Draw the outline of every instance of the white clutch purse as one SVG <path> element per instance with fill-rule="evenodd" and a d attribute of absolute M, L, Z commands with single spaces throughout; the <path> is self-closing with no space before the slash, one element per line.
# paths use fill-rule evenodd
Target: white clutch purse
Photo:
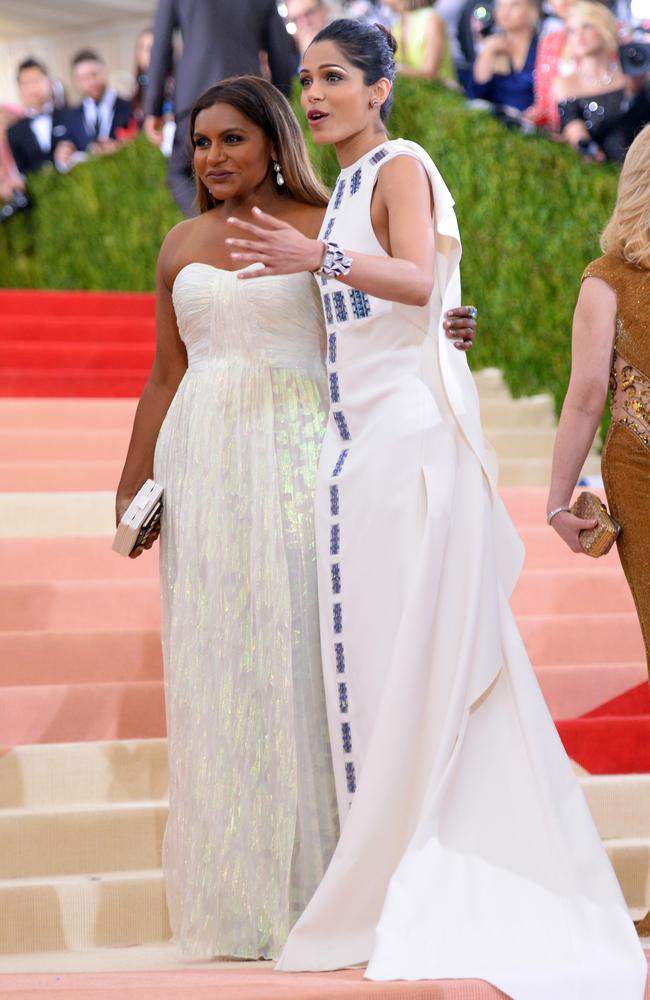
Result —
<path fill-rule="evenodd" d="M 117 529 L 112 546 L 113 550 L 123 556 L 129 556 L 133 549 L 143 544 L 151 532 L 159 525 L 162 511 L 162 501 L 163 487 L 149 478 L 138 492 L 125 512 Z"/>

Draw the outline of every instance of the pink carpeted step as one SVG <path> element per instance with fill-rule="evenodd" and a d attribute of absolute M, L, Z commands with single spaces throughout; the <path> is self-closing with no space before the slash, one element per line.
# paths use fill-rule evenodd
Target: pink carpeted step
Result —
<path fill-rule="evenodd" d="M 622 662 L 541 665 L 535 666 L 535 672 L 553 719 L 566 719 L 586 714 L 604 703 L 647 681 L 647 669 L 645 661 Z"/>
<path fill-rule="evenodd" d="M 50 685 L 83 682 L 149 680 L 162 678 L 162 661 L 159 632 L 155 629 L 132 628 L 112 630 L 105 625 L 103 629 L 35 631 L 23 630 L 0 632 L 0 661 L 2 665 L 2 683 L 8 685 Z M 0 686 L 0 704 L 4 698 L 4 689 Z"/>
<path fill-rule="evenodd" d="M 21 289 L 5 289 L 0 291 L 0 315 L 9 316 L 23 316 L 30 315 L 38 317 L 51 315 L 88 318 L 104 318 L 108 316 L 115 316 L 152 318 L 155 313 L 155 300 L 153 294 L 143 293 L 68 291 L 60 291 Z"/>
<path fill-rule="evenodd" d="M 128 315 L 113 317 L 72 317 L 65 315 L 49 315 L 45 316 L 15 315 L 0 315 L 0 342 L 16 343 L 39 342 L 44 345 L 68 342 L 75 342 L 80 344 L 108 342 L 122 342 L 126 345 L 138 342 L 153 343 L 155 336 L 155 317 L 135 317 Z"/>
<path fill-rule="evenodd" d="M 129 441 L 129 428 L 98 428 L 90 426 L 63 429 L 42 427 L 25 429 L 10 428 L 6 429 L 0 428 L 0 463 L 31 463 L 42 462 L 46 464 L 57 461 L 78 463 L 83 462 L 96 463 L 98 459 L 105 461 L 123 461 Z"/>
<path fill-rule="evenodd" d="M 598 663 L 614 661 L 642 661 L 645 655 L 643 642 L 637 617 L 634 613 L 601 613 L 596 614 L 536 615 L 518 615 L 518 623 L 531 660 L 535 664 Z"/>
<path fill-rule="evenodd" d="M 525 569 L 514 592 L 511 603 L 515 614 L 559 614 L 586 612 L 634 612 L 634 603 L 627 583 L 621 569 L 611 568 L 594 574 L 589 567 L 573 569 Z"/>
<path fill-rule="evenodd" d="M 136 399 L 93 399 L 5 398 L 0 400 L 0 427 L 17 431 L 34 430 L 39 431 L 45 428 L 52 430 L 89 429 L 95 430 L 112 429 L 127 431 L 131 428 L 137 404 Z"/>
<path fill-rule="evenodd" d="M 157 551 L 153 550 L 134 560 L 121 557 L 111 550 L 112 539 L 108 536 L 95 536 L 84 538 L 67 537 L 55 538 L 0 538 L 0 563 L 3 583 L 43 582 L 59 580 L 158 579 L 158 560 Z"/>
<path fill-rule="evenodd" d="M 78 460 L 74 458 L 60 459 L 52 461 L 0 461 L 0 492 L 74 492 L 115 491 L 122 471 L 128 441 L 124 447 L 123 456 L 104 461 Z"/>
<path fill-rule="evenodd" d="M 43 683 L 0 688 L 0 746 L 31 744 L 163 737 L 166 733 L 163 686 L 162 681 L 144 682 L 115 682 L 47 685 Z"/>
<path fill-rule="evenodd" d="M 580 553 L 574 553 L 562 540 L 553 529 L 545 525 L 534 525 L 516 524 L 517 530 L 525 546 L 525 557 L 524 570 L 540 569 L 575 570 L 587 571 L 593 575 L 615 568 L 620 568 L 620 561 L 615 547 L 605 556 L 595 559 Z M 525 513 L 520 511 L 521 516 L 525 519 Z"/>
<path fill-rule="evenodd" d="M 160 623 L 160 602 L 158 582 L 153 579 L 116 580 L 51 581 L 40 583 L 0 584 L 0 632 L 10 630 L 60 630 L 104 628 L 108 625 L 115 630 L 138 628 L 157 629 Z"/>

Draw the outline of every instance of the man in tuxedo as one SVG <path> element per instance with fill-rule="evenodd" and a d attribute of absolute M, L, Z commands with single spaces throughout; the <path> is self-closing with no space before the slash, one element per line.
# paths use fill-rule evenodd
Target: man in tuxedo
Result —
<path fill-rule="evenodd" d="M 25 110 L 25 117 L 11 125 L 7 132 L 7 139 L 18 170 L 22 175 L 40 170 L 45 165 L 53 166 L 56 146 L 68 136 L 63 111 L 53 107 L 52 85 L 45 67 L 36 60 L 29 58 L 20 63 L 17 73 L 18 88 L 21 102 Z"/>
<path fill-rule="evenodd" d="M 194 190 L 188 132 L 190 112 L 193 104 L 207 88 L 228 76 L 247 74 L 261 75 L 260 52 L 267 52 L 272 82 L 287 95 L 297 66 L 296 51 L 277 10 L 276 0 L 159 0 L 154 27 L 154 38 L 145 103 L 145 132 L 150 140 L 160 146 L 162 139 L 164 89 L 172 61 L 172 35 L 179 28 L 183 42 L 182 54 L 175 69 L 174 103 L 176 131 L 168 168 L 168 182 L 175 200 L 186 215 L 194 214 Z"/>
<path fill-rule="evenodd" d="M 96 51 L 82 50 L 72 59 L 72 78 L 76 88 L 82 96 L 82 103 L 66 111 L 67 139 L 71 141 L 78 151 L 100 154 L 113 152 L 117 146 L 117 130 L 128 127 L 132 117 L 131 107 L 128 101 L 118 96 L 117 92 L 108 85 L 108 75 L 106 66 Z"/>

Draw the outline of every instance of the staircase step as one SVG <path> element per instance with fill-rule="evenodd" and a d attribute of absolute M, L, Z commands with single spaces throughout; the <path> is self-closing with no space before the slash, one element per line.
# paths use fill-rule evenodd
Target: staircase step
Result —
<path fill-rule="evenodd" d="M 27 686 L 85 683 L 92 686 L 103 681 L 127 681 L 160 679 L 162 675 L 160 637 L 157 629 L 134 628 L 104 629 L 17 630 L 0 632 L 0 660 L 3 664 L 2 680 L 4 685 Z M 6 688 L 0 687 L 0 711 L 3 703 Z M 3 733 L 0 728 L 0 745 Z"/>
<path fill-rule="evenodd" d="M 38 397 L 111 398 L 140 397 L 149 371 L 149 364 L 140 369 L 134 368 L 130 363 L 129 368 L 104 369 L 95 371 L 90 376 L 86 369 L 72 367 L 64 371 L 47 368 L 35 368 L 28 371 L 15 367 L 0 367 L 0 397 Z"/>
<path fill-rule="evenodd" d="M 0 537 L 0 564 L 2 568 L 2 578 L 5 583 L 57 582 L 85 580 L 109 580 L 158 579 L 158 560 L 154 549 L 148 554 L 150 558 L 125 559 L 111 550 L 112 538 L 107 535 L 65 537 L 62 531 L 60 537 Z M 100 494 L 101 504 L 111 510 L 114 498 L 109 494 Z M 74 497 L 88 503 L 91 509 L 94 503 L 92 494 L 87 495 L 90 500 L 85 501 L 83 493 Z M 4 498 L 0 496 L 0 519 L 7 511 L 2 502 Z M 35 507 L 35 513 L 40 513 L 47 509 L 47 500 L 44 508 Z M 56 513 L 65 510 L 63 505 Z M 74 506 L 71 500 L 69 506 Z"/>
<path fill-rule="evenodd" d="M 52 460 L 0 461 L 0 492 L 10 493 L 15 490 L 22 492 L 69 491 L 114 491 L 119 481 L 128 442 L 124 442 L 123 456 L 107 460 L 101 459 L 93 461 L 75 458 Z"/>
<path fill-rule="evenodd" d="M 635 920 L 639 919 L 650 910 L 650 837 L 646 837 L 608 839 L 604 844 L 620 884 L 627 903 Z"/>
<path fill-rule="evenodd" d="M 110 550 L 115 527 L 115 490 L 88 492 L 83 490 L 71 492 L 67 481 L 61 492 L 12 492 L 0 493 L 0 548 L 11 539 L 20 539 L 19 544 L 26 547 L 29 540 L 46 550 L 45 539 L 71 550 L 77 545 L 81 546 L 80 556 L 83 564 L 88 564 L 88 571 L 92 574 L 93 568 L 88 553 L 97 539 L 88 536 L 104 536 L 93 547 L 104 546 L 113 566 L 125 563 Z M 68 550 L 68 555 L 62 554 L 63 565 L 72 559 L 72 553 Z M 76 536 L 75 542 L 70 536 Z"/>
<path fill-rule="evenodd" d="M 481 402 L 485 400 L 501 400 L 510 401 L 512 397 L 500 370 L 496 368 L 485 368 L 472 372 Z"/>
<path fill-rule="evenodd" d="M 160 868 L 162 839 L 167 819 L 168 807 L 166 802 L 140 802 L 63 806 L 47 809 L 8 809 L 0 811 L 0 880 L 78 874 L 91 874 L 97 871 L 123 871 Z"/>
<path fill-rule="evenodd" d="M 650 830 L 650 774 L 630 774 L 626 775 L 591 775 L 581 779 L 581 785 L 601 837 L 607 840 L 623 838 L 647 838 Z"/>
<path fill-rule="evenodd" d="M 0 753 L 0 809 L 41 808 L 64 805 L 155 800 L 165 800 L 168 794 L 167 739 L 138 739 L 106 741 L 16 746 Z"/>
<path fill-rule="evenodd" d="M 530 657 L 533 664 L 591 663 L 639 661 L 644 658 L 645 652 L 638 619 L 635 613 L 601 613 L 596 614 L 536 615 L 519 615 L 517 621 Z"/>
<path fill-rule="evenodd" d="M 9 316 L 4 314 L 0 316 L 0 341 L 10 344 L 33 343 L 51 344 L 76 342 L 83 345 L 107 342 L 123 342 L 130 346 L 131 343 L 154 341 L 155 335 L 155 316 L 133 317 L 124 315 L 115 317 L 77 317 L 72 321 L 68 315 L 49 315 L 41 316 L 16 314 Z"/>
<path fill-rule="evenodd" d="M 119 682 L 68 684 L 4 687 L 0 689 L 0 746 L 10 747 L 21 744 L 74 742 L 164 737 L 166 730 L 163 682 Z"/>
<path fill-rule="evenodd" d="M 524 397 L 517 399 L 498 399 L 480 398 L 481 417 L 482 423 L 488 435 L 492 428 L 519 427 L 523 428 L 532 427 L 537 428 L 548 427 L 555 428 L 556 422 L 554 403 L 552 397 L 546 394 Z"/>
<path fill-rule="evenodd" d="M 155 298 L 153 294 L 147 293 L 64 291 L 21 289 L 2 289 L 0 293 L 0 314 L 7 316 L 41 316 L 56 315 L 72 319 L 80 318 L 86 321 L 111 315 L 132 318 L 139 317 L 152 318 L 155 314 Z"/>
<path fill-rule="evenodd" d="M 57 429 L 62 430 L 75 430 L 79 428 L 91 428 L 99 430 L 106 428 L 129 431 L 132 425 L 138 400 L 128 399 L 94 399 L 0 398 L 0 427 L 4 429 L 27 430 Z"/>
<path fill-rule="evenodd" d="M 586 571 L 593 577 L 613 569 L 622 573 L 616 545 L 606 555 L 597 559 L 591 558 L 582 553 L 574 553 L 553 529 L 546 525 L 544 516 L 541 524 L 530 526 L 516 526 L 526 550 L 524 572 L 544 569 L 562 572 Z"/>
<path fill-rule="evenodd" d="M 647 681 L 647 667 L 645 661 L 609 662 L 541 665 L 535 666 L 535 672 L 551 715 L 555 719 L 567 719 L 580 716 Z"/>
<path fill-rule="evenodd" d="M 129 441 L 129 431 L 125 428 L 99 428 L 87 426 L 72 428 L 0 428 L 0 461 L 2 465 L 15 463 L 18 471 L 21 463 L 30 464 L 38 462 L 48 465 L 56 462 L 66 466 L 72 463 L 96 463 L 99 455 L 102 461 L 124 461 Z"/>
<path fill-rule="evenodd" d="M 157 629 L 160 624 L 160 597 L 156 580 L 113 580 L 50 581 L 41 583 L 0 584 L 0 631 L 41 630 L 102 629 L 109 623 L 113 629 L 129 629 L 136 628 Z"/>
<path fill-rule="evenodd" d="M 497 427 L 485 428 L 486 437 L 488 441 L 495 450 L 499 458 L 500 472 L 506 462 L 539 459 L 551 461 L 556 433 L 556 427 L 529 427 L 513 426 L 511 427 Z"/>
<path fill-rule="evenodd" d="M 527 569 L 520 578 L 512 597 L 511 604 L 515 614 L 559 614 L 586 612 L 635 612 L 634 604 L 629 587 L 621 569 L 613 568 L 594 574 L 584 559 L 582 564 L 577 564 L 575 569 Z"/>
<path fill-rule="evenodd" d="M 170 934 L 162 871 L 153 869 L 144 871 L 97 873 L 92 875 L 80 875 L 0 881 L 0 952 L 5 954 L 43 951 L 80 950 L 102 946 L 123 947 L 169 940 Z"/>
<path fill-rule="evenodd" d="M 93 381 L 95 372 L 104 369 L 119 369 L 128 362 L 128 367 L 137 370 L 146 370 L 152 363 L 154 352 L 153 338 L 151 341 L 129 343 L 128 347 L 119 342 L 48 342 L 32 341 L 15 343 L 0 340 L 0 359 L 9 358 L 11 362 L 11 368 L 20 370 L 25 374 L 44 370 L 63 371 L 69 368 L 85 370 L 87 378 Z"/>

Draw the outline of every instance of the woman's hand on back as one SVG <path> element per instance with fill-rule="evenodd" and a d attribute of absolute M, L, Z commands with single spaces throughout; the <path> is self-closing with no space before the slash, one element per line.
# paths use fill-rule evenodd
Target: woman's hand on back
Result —
<path fill-rule="evenodd" d="M 241 232 L 241 237 L 228 237 L 225 242 L 231 249 L 231 258 L 245 265 L 253 263 L 261 263 L 264 267 L 239 273 L 239 277 L 243 279 L 318 270 L 322 262 L 325 248 L 322 240 L 309 238 L 294 227 L 263 212 L 257 207 L 252 210 L 257 220 L 257 224 L 248 223 L 233 217 L 227 220 L 230 225 Z"/>

